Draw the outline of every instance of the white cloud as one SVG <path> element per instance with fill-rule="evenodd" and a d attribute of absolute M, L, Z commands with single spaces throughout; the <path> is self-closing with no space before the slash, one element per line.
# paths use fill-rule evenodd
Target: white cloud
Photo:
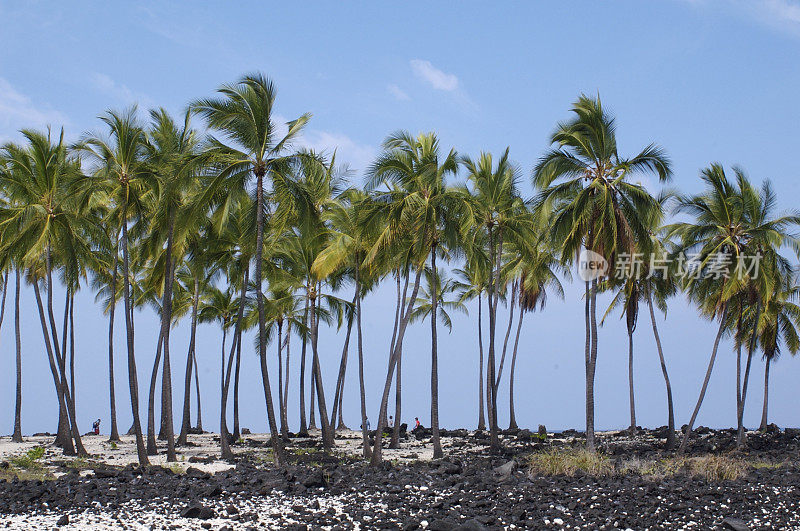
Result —
<path fill-rule="evenodd" d="M 410 99 L 407 93 L 406 93 L 398 86 L 394 84 L 388 84 L 387 89 L 391 95 L 395 97 L 398 100 L 402 101 L 406 101 Z"/>
<path fill-rule="evenodd" d="M 459 85 L 459 80 L 455 75 L 446 73 L 432 65 L 430 61 L 418 59 L 412 59 L 410 64 L 415 75 L 432 86 L 434 89 L 446 91 L 454 91 L 458 89 Z"/>
<path fill-rule="evenodd" d="M 376 149 L 372 146 L 358 143 L 345 134 L 318 130 L 308 130 L 296 144 L 320 152 L 325 152 L 329 155 L 336 151 L 336 157 L 337 165 L 348 164 L 354 178 L 359 178 L 376 156 Z"/>
<path fill-rule="evenodd" d="M 91 78 L 91 83 L 95 89 L 102 93 L 107 95 L 121 103 L 128 104 L 138 103 L 142 107 L 147 108 L 152 106 L 153 100 L 147 96 L 142 94 L 136 93 L 124 84 L 117 82 L 109 76 L 103 73 L 94 73 Z"/>
<path fill-rule="evenodd" d="M 762 3 L 766 11 L 774 17 L 781 21 L 796 25 L 800 25 L 800 2 L 789 0 L 762 0 Z"/>
<path fill-rule="evenodd" d="M 18 130 L 24 128 L 34 128 L 41 129 L 51 124 L 54 128 L 60 127 L 68 123 L 66 116 L 60 112 L 37 105 L 27 96 L 16 90 L 7 80 L 0 78 L 0 143 L 18 138 Z"/>

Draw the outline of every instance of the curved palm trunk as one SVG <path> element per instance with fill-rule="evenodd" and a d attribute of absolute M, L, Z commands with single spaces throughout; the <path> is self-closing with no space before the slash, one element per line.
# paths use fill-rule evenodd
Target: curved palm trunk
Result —
<path fill-rule="evenodd" d="M 762 415 L 759 429 L 762 431 L 766 431 L 768 424 L 768 410 L 769 388 L 769 376 L 770 366 L 772 359 L 770 355 L 766 359 L 765 369 L 764 384 L 764 397 L 763 402 Z"/>
<path fill-rule="evenodd" d="M 671 386 L 659 334 L 657 328 L 651 295 L 648 290 L 648 304 L 653 331 L 659 357 L 662 372 L 665 382 L 667 396 L 668 412 L 668 429 L 666 445 L 667 449 L 673 449 L 676 443 L 674 414 L 674 410 Z"/>
<path fill-rule="evenodd" d="M 312 329 L 312 375 L 314 379 L 316 388 L 323 443 L 323 447 L 327 450 L 332 449 L 334 442 L 334 434 L 327 415 L 327 410 L 318 353 L 318 319 L 316 315 L 316 298 L 312 296 L 311 305 Z"/>
<path fill-rule="evenodd" d="M 357 345 L 358 351 L 359 389 L 360 395 L 361 417 L 362 447 L 362 454 L 365 459 L 371 458 L 371 447 L 370 449 L 367 427 L 367 418 L 365 388 L 363 354 L 361 315 L 361 303 L 360 288 L 359 267 L 355 267 L 355 280 L 357 297 L 356 298 Z"/>
<path fill-rule="evenodd" d="M 57 364 L 55 359 L 50 337 L 47 327 L 38 281 L 34 280 L 33 284 L 40 320 L 42 331 L 49 363 L 59 404 L 59 411 L 60 416 L 66 417 L 66 402 L 61 380 L 59 376 Z M 75 455 L 75 449 L 71 437 L 66 439 L 61 447 L 65 455 Z"/>
<path fill-rule="evenodd" d="M 439 429 L 438 400 L 438 357 L 437 318 L 438 294 L 432 292 L 431 303 L 431 396 L 431 416 L 432 438 L 434 448 L 433 453 L 433 458 L 436 459 L 443 457 L 443 452 L 441 444 Z M 438 274 L 436 267 L 436 244 L 431 248 L 431 260 L 432 274 L 434 278 L 433 285 L 437 285 L 436 278 Z"/>
<path fill-rule="evenodd" d="M 255 278 L 257 294 L 258 324 L 258 342 L 260 365 L 262 377 L 262 383 L 268 416 L 268 421 L 271 434 L 271 441 L 276 463 L 280 465 L 284 464 L 283 446 L 279 436 L 275 415 L 266 357 L 266 315 L 264 305 L 262 289 L 262 268 L 264 240 L 263 236 L 264 228 L 263 210 L 264 206 L 263 183 L 264 171 L 257 171 L 256 208 L 256 243 L 255 266 Z"/>
<path fill-rule="evenodd" d="M 387 376 L 385 381 L 379 413 L 376 434 L 382 433 L 386 425 L 388 400 L 393 376 L 399 354 L 406 329 L 411 316 L 419 289 L 423 267 L 419 267 L 416 272 L 415 281 L 411 296 L 406 310 L 400 321 L 396 341 L 390 354 L 387 371 Z M 382 437 L 376 435 L 370 463 L 373 466 L 378 466 L 382 460 Z"/>
<path fill-rule="evenodd" d="M 337 380 L 333 406 L 330 418 L 332 423 L 338 418 L 338 423 L 337 430 L 346 429 L 343 421 L 341 407 L 344 390 L 344 385 L 349 345 L 354 317 L 351 312 L 348 319 L 345 339 L 342 352 Z M 351 304 L 355 305 L 355 298 L 359 295 L 356 293 Z"/>
<path fill-rule="evenodd" d="M 713 368 L 718 349 L 719 344 L 725 328 L 725 318 L 728 305 L 724 305 L 720 321 L 720 325 L 715 340 L 712 352 L 705 377 L 698 400 L 691 417 L 679 449 L 679 454 L 684 453 L 687 447 L 690 436 L 705 395 Z"/>
<path fill-rule="evenodd" d="M 496 365 L 495 346 L 497 310 L 499 299 L 500 264 L 502 252 L 502 240 L 498 230 L 496 237 L 491 228 L 489 232 L 490 248 L 490 258 L 493 270 L 491 276 L 489 297 L 491 301 L 489 307 L 489 341 L 487 365 L 487 379 L 486 383 L 488 416 L 490 433 L 490 451 L 497 454 L 500 450 L 499 431 L 497 415 L 497 401 L 495 384 L 496 378 Z"/>
<path fill-rule="evenodd" d="M 747 359 L 742 388 L 741 400 L 737 412 L 737 447 L 742 447 L 745 443 L 745 433 L 743 421 L 751 366 L 756 340 L 758 333 L 758 324 L 760 319 L 762 306 L 758 302 L 756 310 L 755 322 L 749 343 Z"/>
<path fill-rule="evenodd" d="M 181 430 L 177 442 L 178 445 L 186 445 L 188 441 L 188 433 L 191 426 L 190 413 L 191 391 L 192 375 L 194 364 L 193 358 L 195 354 L 196 331 L 197 323 L 197 316 L 199 301 L 199 280 L 195 277 L 191 320 L 190 340 L 185 371 L 184 388 L 184 397 Z"/>
<path fill-rule="evenodd" d="M 15 298 L 15 328 L 16 350 L 16 386 L 14 431 L 12 437 L 12 442 L 22 442 L 21 423 L 22 384 L 21 363 L 21 342 L 20 319 L 20 293 L 21 275 L 18 267 L 15 274 L 16 275 Z"/>
<path fill-rule="evenodd" d="M 133 420 L 133 426 L 137 449 L 137 453 L 140 466 L 149 465 L 140 422 L 139 411 L 138 379 L 137 375 L 134 348 L 134 334 L 132 310 L 130 291 L 130 281 L 128 247 L 127 208 L 123 206 L 122 221 L 123 274 L 123 285 L 127 338 L 128 366 L 128 374 Z"/>
<path fill-rule="evenodd" d="M 503 348 L 495 382 L 495 391 L 496 393 L 500 383 L 506 357 L 508 344 L 513 323 L 517 289 L 517 285 L 516 281 L 512 283 L 512 289 L 511 300 L 509 306 L 509 314 L 506 332 L 504 339 Z"/>
<path fill-rule="evenodd" d="M 309 305 L 308 289 L 306 291 L 303 320 L 303 329 L 301 332 L 301 359 L 299 381 L 300 424 L 299 436 L 304 437 L 308 437 L 308 429 L 306 413 L 305 392 L 305 379 L 306 357 L 307 337 Z"/>
<path fill-rule="evenodd" d="M 114 246 L 115 251 L 111 285 L 111 304 L 109 310 L 108 354 L 109 378 L 109 388 L 110 410 L 111 421 L 109 441 L 120 441 L 118 429 L 116 405 L 114 371 L 114 323 L 116 303 L 116 288 L 118 269 L 118 245 Z"/>
<path fill-rule="evenodd" d="M 63 344 L 59 350 L 59 342 L 57 337 L 54 318 L 52 309 L 48 306 L 50 316 L 51 332 L 54 344 L 56 359 L 59 369 L 59 375 L 64 374 L 65 366 L 66 344 L 67 321 L 69 306 L 69 290 L 65 290 L 65 296 L 64 306 L 65 308 L 62 329 Z M 66 441 L 71 440 L 70 424 L 66 407 L 64 410 L 59 412 L 58 427 L 57 435 L 55 443 L 56 446 L 63 447 Z"/>
<path fill-rule="evenodd" d="M 46 267 L 48 286 L 47 294 L 48 304 L 48 311 L 51 324 L 51 332 L 53 336 L 54 346 L 56 357 L 59 361 L 59 369 L 67 415 L 67 419 L 72 436 L 74 440 L 76 453 L 80 457 L 84 457 L 88 456 L 81 439 L 80 433 L 77 423 L 74 400 L 69 387 L 66 375 L 66 346 L 59 352 L 57 331 L 53 311 L 52 288 L 53 284 L 52 277 L 51 251 L 48 245 L 46 256 Z M 66 306 L 65 309 L 65 321 L 64 334 L 66 334 Z M 69 301 L 70 290 L 67 288 L 67 296 Z"/>
<path fill-rule="evenodd" d="M 394 425 L 389 448 L 395 449 L 399 447 L 400 426 L 402 417 L 402 346 L 398 352 L 395 382 L 395 400 Z M 399 321 L 403 306 L 403 302 L 408 289 L 409 275 L 406 275 L 406 280 L 401 296 L 400 286 L 401 284 L 400 273 L 398 269 L 397 278 L 397 303 L 391 344 L 393 350 L 396 339 Z"/>
<path fill-rule="evenodd" d="M 637 423 L 636 422 L 635 403 L 634 380 L 634 356 L 633 333 L 633 329 L 628 325 L 628 369 L 629 391 L 630 421 L 629 431 L 633 434 L 636 432 Z"/>
<path fill-rule="evenodd" d="M 148 455 L 158 455 L 155 428 L 155 395 L 158 372 L 162 356 L 163 340 L 163 332 L 159 333 L 155 359 L 151 374 L 148 398 L 148 410 L 147 433 L 146 450 Z"/>
<path fill-rule="evenodd" d="M 222 459 L 228 460 L 233 459 L 234 455 L 230 447 L 230 443 L 227 428 L 227 401 L 232 369 L 232 364 L 240 343 L 241 338 L 247 286 L 249 278 L 249 271 L 246 266 L 244 271 L 237 318 L 229 356 L 227 372 L 225 375 L 223 388 L 221 396 L 220 421 L 220 435 L 221 455 Z M 233 436 L 234 440 L 239 437 L 237 423 Z M 236 355 L 237 361 L 238 364 L 238 355 Z"/>
<path fill-rule="evenodd" d="M 478 384 L 479 396 L 478 430 L 482 431 L 486 429 L 485 421 L 484 398 L 484 392 L 483 388 L 484 378 L 483 370 L 484 364 L 484 355 L 482 335 L 482 306 L 481 295 L 479 292 L 478 297 L 478 331 L 479 353 L 479 380 Z"/>
<path fill-rule="evenodd" d="M 518 322 L 512 354 L 509 383 L 509 412 L 510 416 L 509 429 L 518 429 L 518 427 L 515 416 L 514 392 L 515 370 L 518 348 L 521 329 L 524 316 L 524 308 L 520 305 Z"/>

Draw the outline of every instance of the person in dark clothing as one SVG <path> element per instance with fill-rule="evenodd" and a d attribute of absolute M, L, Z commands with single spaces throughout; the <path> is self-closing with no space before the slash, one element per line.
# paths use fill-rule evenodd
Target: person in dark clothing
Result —
<path fill-rule="evenodd" d="M 92 426 L 94 435 L 99 435 L 100 431 L 100 426 L 101 420 L 99 419 L 97 419 L 93 424 Z"/>

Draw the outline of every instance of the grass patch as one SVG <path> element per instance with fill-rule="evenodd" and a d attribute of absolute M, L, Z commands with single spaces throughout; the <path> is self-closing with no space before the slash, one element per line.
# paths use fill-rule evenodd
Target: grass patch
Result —
<path fill-rule="evenodd" d="M 533 454 L 530 459 L 529 466 L 531 472 L 539 475 L 552 476 L 560 475 L 573 476 L 579 471 L 592 476 L 605 476 L 613 474 L 615 470 L 613 462 L 607 457 L 601 454 L 593 453 L 583 449 L 570 449 L 566 450 L 550 449 L 543 452 Z"/>
<path fill-rule="evenodd" d="M 37 446 L 29 450 L 24 454 L 10 458 L 10 464 L 19 469 L 40 469 L 41 465 L 38 461 L 44 456 L 45 448 Z"/>
<path fill-rule="evenodd" d="M 180 464 L 175 462 L 174 462 L 169 464 L 170 465 L 165 468 L 167 468 L 177 475 L 183 474 L 186 472 L 186 468 Z"/>
<path fill-rule="evenodd" d="M 562 475 L 567 476 L 575 476 L 578 470 L 589 476 L 634 475 L 656 479 L 681 475 L 702 478 L 710 482 L 736 480 L 746 475 L 751 468 L 762 468 L 775 469 L 782 465 L 760 461 L 752 462 L 724 455 L 710 455 L 691 457 L 669 457 L 661 459 L 640 459 L 635 457 L 622 461 L 615 462 L 603 454 L 594 454 L 582 449 L 550 449 L 543 452 L 533 454 L 529 460 L 530 473 L 548 476 Z"/>
<path fill-rule="evenodd" d="M 0 478 L 9 481 L 14 479 L 25 480 L 49 480 L 55 478 L 53 474 L 42 466 L 40 459 L 44 456 L 45 450 L 43 447 L 34 447 L 23 454 L 13 457 L 8 461 L 7 466 L 0 468 Z"/>

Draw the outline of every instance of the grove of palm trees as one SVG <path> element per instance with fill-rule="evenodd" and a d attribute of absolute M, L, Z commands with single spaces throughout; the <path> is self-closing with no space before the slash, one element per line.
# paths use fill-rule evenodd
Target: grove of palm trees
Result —
<path fill-rule="evenodd" d="M 135 476 L 180 465 L 199 443 L 217 448 L 193 462 L 218 462 L 224 472 L 249 470 L 261 485 L 277 474 L 300 477 L 300 494 L 317 487 L 343 492 L 331 463 L 343 459 L 368 482 L 388 466 L 418 467 L 409 447 L 446 474 L 462 474 L 464 455 L 479 456 L 502 477 L 573 477 L 576 469 L 591 482 L 610 475 L 658 476 L 668 482 L 697 468 L 707 479 L 735 480 L 747 470 L 772 470 L 786 456 L 772 447 L 798 448 L 797 430 L 783 432 L 769 422 L 769 375 L 782 353 L 792 356 L 800 349 L 797 279 L 800 213 L 779 211 L 771 181 L 750 177 L 743 168 L 711 161 L 699 171 L 697 193 L 683 194 L 675 185 L 668 148 L 642 137 L 633 153 L 617 149 L 617 120 L 599 95 L 580 95 L 565 111 L 532 169 L 514 164 L 511 150 L 468 154 L 443 144 L 435 132 L 390 131 L 365 173 L 353 174 L 335 152 L 301 148 L 296 141 L 313 118 L 309 112 L 285 122 L 276 113 L 277 90 L 272 80 L 257 72 L 220 86 L 216 93 L 188 103 L 184 115 L 174 116 L 164 109 L 110 109 L 100 113 L 96 129 L 70 141 L 58 123 L 46 129 L 26 129 L 0 149 L 0 255 L 2 270 L 2 344 L 17 372 L 12 443 L 34 442 L 65 469 L 102 467 L 101 479 L 123 477 L 104 456 L 129 441 L 136 456 L 124 471 Z M 531 404 L 518 398 L 532 376 L 518 370 L 517 358 L 536 354 L 535 335 L 519 338 L 574 283 L 583 283 L 581 306 L 574 305 L 575 325 L 583 319 L 585 388 L 585 426 L 556 435 L 517 420 Z M 478 365 L 479 381 L 463 382 L 476 423 L 456 431 L 442 428 L 440 382 L 450 377 L 440 360 L 451 333 L 458 333 L 454 314 L 468 314 L 477 342 L 472 352 L 462 352 L 458 363 Z M 623 432 L 597 432 L 597 363 L 610 354 L 599 340 L 600 327 L 625 327 L 629 350 L 616 369 L 628 373 L 630 422 Z M 670 353 L 661 346 L 667 309 L 678 299 L 687 300 L 714 340 L 696 345 L 695 375 L 670 373 Z M 728 433 L 695 428 L 718 356 L 736 356 L 735 428 Z M 22 373 L 31 356 L 45 356 L 51 373 L 35 376 L 52 383 L 59 418 L 50 435 L 28 436 Z M 83 435 L 90 420 L 77 416 L 76 356 L 88 356 L 107 374 L 108 436 Z M 646 384 L 661 387 L 663 427 L 653 431 L 637 427 L 636 362 L 650 327 L 663 378 Z M 369 295 L 383 285 L 393 294 L 392 329 L 383 331 L 383 350 L 364 344 L 364 312 L 373 312 Z M 97 304 L 76 310 L 103 314 L 108 324 L 91 345 L 76 345 L 75 300 L 81 289 L 92 293 Z M 430 381 L 430 412 L 412 412 L 425 422 L 416 428 L 403 410 L 402 378 Z M 705 375 L 693 411 L 676 411 L 671 381 Z M 238 418 L 241 402 L 264 401 L 266 437 L 253 439 Z M 3 462 L 3 486 L 23 479 L 38 457 L 35 450 Z M 676 470 L 638 473 L 611 456 L 669 459 Z M 430 372 L 423 371 L 404 345 L 408 334 L 428 334 Z M 215 326 L 217 360 L 198 357 L 197 329 Z M 136 319 L 151 311 L 161 325 L 143 350 Z M 19 321 L 36 322 L 45 348 L 43 353 L 27 347 Z M 213 436 L 204 435 L 202 404 L 217 401 L 221 417 L 205 420 L 205 429 L 219 425 Z M 210 363 L 220 368 L 218 385 L 201 387 L 198 374 Z M 760 426 L 744 426 L 746 407 L 763 409 Z M 380 357 L 384 373 L 365 373 L 365 357 Z M 20 314 L 20 298 L 35 298 L 37 315 Z M 190 330 L 188 346 L 170 337 L 176 326 Z M 258 374 L 240 371 L 243 357 L 257 358 Z M 258 382 L 259 395 L 240 393 L 242 380 Z M 130 408 L 132 426 L 118 424 L 118 409 Z M 338 360 L 338 372 L 323 372 L 322 358 Z M 380 403 L 367 403 L 367 389 L 379 389 Z M 482 519 L 474 525 L 507 525 L 511 520 Z M 359 403 L 343 400 L 348 388 L 358 389 Z M 336 343 L 319 341 L 323 329 L 335 332 Z M 128 381 L 116 380 L 114 366 L 124 365 Z M 345 414 L 359 420 L 352 433 L 344 423 Z M 254 462 L 253 440 L 267 445 Z M 125 350 L 114 349 L 116 334 L 124 337 Z M 753 390 L 763 373 L 763 397 Z M 746 460 L 755 451 L 761 467 Z M 710 456 L 728 461 L 703 465 Z M 636 332 L 642 315 L 649 324 Z M 534 194 L 521 192 L 525 180 Z"/>

